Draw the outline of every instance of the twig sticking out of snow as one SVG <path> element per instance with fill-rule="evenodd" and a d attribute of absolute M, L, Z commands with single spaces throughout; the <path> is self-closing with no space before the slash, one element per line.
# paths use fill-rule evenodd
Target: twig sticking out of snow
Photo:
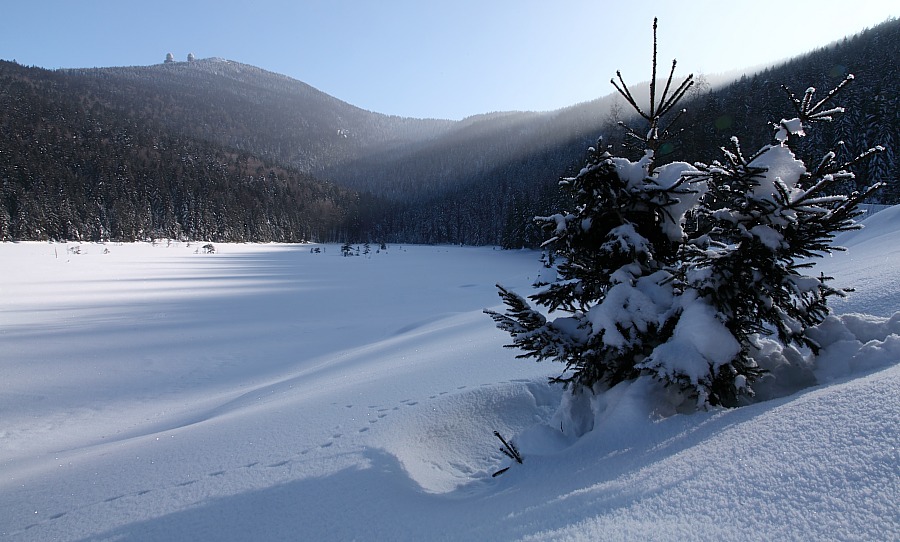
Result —
<path fill-rule="evenodd" d="M 507 441 L 498 431 L 494 431 L 494 435 L 502 442 L 503 446 L 500 450 L 505 455 L 511 459 L 515 460 L 519 464 L 523 464 L 523 458 L 515 445 Z M 495 477 L 507 471 L 510 467 L 506 467 L 494 473 L 491 477 Z"/>

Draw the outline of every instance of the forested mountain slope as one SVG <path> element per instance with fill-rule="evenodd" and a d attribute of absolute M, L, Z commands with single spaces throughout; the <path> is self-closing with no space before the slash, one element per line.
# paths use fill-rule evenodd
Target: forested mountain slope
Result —
<path fill-rule="evenodd" d="M 325 169 L 369 153 L 382 151 L 432 137 L 452 126 L 450 121 L 410 119 L 369 112 L 336 99 L 300 81 L 234 61 L 212 58 L 185 62 L 171 62 L 151 66 L 70 70 L 64 72 L 75 88 L 92 92 L 104 103 L 117 108 L 142 110 L 161 125 L 174 132 L 244 151 L 316 176 Z"/>
<path fill-rule="evenodd" d="M 782 84 L 799 96 L 810 86 L 817 87 L 820 99 L 850 72 L 856 78 L 835 100 L 847 109 L 804 141 L 802 158 L 810 164 L 817 163 L 826 153 L 837 147 L 838 159 L 849 160 L 876 144 L 886 149 L 853 169 L 857 176 L 857 186 L 844 187 L 849 191 L 883 180 L 888 185 L 877 195 L 880 203 L 900 204 L 900 164 L 895 151 L 900 138 L 900 74 L 900 21 L 890 20 L 871 29 L 756 74 L 749 74 L 723 87 L 691 93 L 683 103 L 687 111 L 677 127 L 685 130 L 657 161 L 711 162 L 722 158 L 721 147 L 728 145 L 732 136 L 738 136 L 744 149 L 755 149 L 772 140 L 772 122 L 797 116 Z M 507 156 L 474 173 L 470 164 L 482 157 L 476 152 L 457 168 L 443 168 L 456 174 L 456 182 L 437 197 L 417 198 L 415 205 L 405 207 L 399 218 L 395 215 L 387 217 L 397 238 L 410 238 L 420 242 L 459 242 L 496 243 L 511 247 L 532 244 L 543 237 L 529 221 L 535 215 L 546 215 L 567 207 L 553 187 L 559 177 L 574 173 L 584 165 L 587 146 L 595 143 L 600 136 L 620 154 L 635 160 L 640 156 L 622 149 L 623 133 L 613 122 L 619 109 L 602 100 L 548 114 L 559 116 L 558 126 L 545 133 L 561 133 L 566 125 L 575 126 L 568 139 L 547 137 L 541 150 L 530 148 L 521 134 L 505 133 L 507 145 L 530 150 L 516 159 Z M 410 157 L 402 166 L 409 169 L 434 159 L 425 153 Z M 449 134 L 434 142 L 432 157 L 442 156 Z M 642 76 L 629 70 L 624 73 L 628 81 Z M 632 118 L 620 118 L 639 129 L 641 124 Z M 543 117 L 532 125 L 551 122 Z M 661 44 L 661 55 L 665 56 L 665 44 Z"/>
<path fill-rule="evenodd" d="M 745 76 L 727 86 L 700 97 L 687 105 L 691 112 L 690 127 L 682 138 L 683 148 L 699 158 L 726 144 L 730 135 L 739 135 L 744 148 L 753 149 L 770 141 L 772 130 L 766 123 L 795 115 L 782 84 L 799 97 L 810 87 L 816 88 L 820 99 L 850 73 L 855 80 L 835 99 L 847 112 L 835 116 L 833 122 L 823 124 L 802 142 L 809 157 L 821 157 L 826 149 L 837 148 L 839 159 L 849 160 L 871 147 L 881 145 L 885 150 L 854 169 L 860 185 L 868 185 L 875 181 L 887 182 L 889 187 L 880 194 L 881 203 L 899 203 L 900 197 L 897 181 L 900 176 L 900 163 L 897 159 L 897 146 L 900 138 L 900 20 L 890 20 L 869 30 L 821 48 L 751 76 Z"/>
<path fill-rule="evenodd" d="M 210 59 L 136 67 L 48 71 L 0 62 L 0 179 L 3 183 L 0 213 L 2 238 L 133 238 L 163 235 L 248 240 L 382 240 L 395 242 L 533 245 L 543 237 L 530 218 L 566 207 L 556 187 L 558 179 L 581 169 L 587 148 L 603 136 L 605 144 L 621 146 L 623 133 L 614 125 L 622 106 L 616 94 L 556 111 L 491 113 L 457 121 L 400 118 L 362 110 L 290 78 L 232 61 Z M 876 143 L 887 150 L 856 170 L 861 185 L 879 180 L 891 183 L 880 195 L 885 204 L 900 201 L 895 181 L 900 168 L 893 150 L 900 138 L 899 80 L 900 22 L 891 20 L 864 32 L 712 91 L 697 88 L 685 102 L 684 133 L 660 160 L 714 161 L 733 134 L 739 136 L 745 148 L 756 148 L 772 137 L 769 122 L 794 116 L 782 83 L 800 95 L 810 85 L 826 92 L 850 72 L 857 80 L 836 100 L 849 110 L 805 142 L 803 159 L 815 160 L 841 140 L 840 157 L 848 159 Z M 649 66 L 622 67 L 633 82 L 649 73 Z"/>
<path fill-rule="evenodd" d="M 160 123 L 152 110 L 157 107 L 149 93 L 146 107 L 118 107 L 98 96 L 96 89 L 85 88 L 67 74 L 0 62 L 0 217 L 0 240 L 50 239 L 132 240 L 162 237 L 238 241 L 281 241 L 326 240 L 344 237 L 357 212 L 358 201 L 354 193 L 246 153 L 242 153 L 185 134 Z M 123 87 L 114 87 L 120 92 L 129 91 Z"/>

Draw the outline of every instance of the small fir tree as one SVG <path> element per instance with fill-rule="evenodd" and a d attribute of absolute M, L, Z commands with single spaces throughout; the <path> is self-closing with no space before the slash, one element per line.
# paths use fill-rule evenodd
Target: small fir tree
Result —
<path fill-rule="evenodd" d="M 791 143 L 816 122 L 827 120 L 840 109 L 824 107 L 850 79 L 816 103 L 812 89 L 795 101 L 798 117 L 777 124 L 776 142 L 745 159 L 735 138 L 723 161 L 710 164 L 678 162 L 656 165 L 655 159 L 677 134 L 672 125 L 685 112 L 675 108 L 692 84 L 692 76 L 674 86 L 675 61 L 658 100 L 656 89 L 656 24 L 655 20 L 649 111 L 640 107 L 620 76 L 615 87 L 643 120 L 646 129 L 640 130 L 623 125 L 632 141 L 642 145 L 645 156 L 636 162 L 611 155 L 601 144 L 591 149 L 587 165 L 576 176 L 559 181 L 561 189 L 570 192 L 574 210 L 536 219 L 551 233 L 545 244 L 557 254 L 557 279 L 528 298 L 544 309 L 535 309 L 526 298 L 498 285 L 507 312 L 486 311 L 514 340 L 509 346 L 523 350 L 519 357 L 562 361 L 567 368 L 555 381 L 573 385 L 574 390 L 614 384 L 646 374 L 674 386 L 704 405 L 738 405 L 742 398 L 753 395 L 752 386 L 763 372 L 751 357 L 756 334 L 775 334 L 781 342 L 816 348 L 816 344 L 804 335 L 805 329 L 822 321 L 827 313 L 826 299 L 841 292 L 827 285 L 826 278 L 801 275 L 809 257 L 830 251 L 833 233 L 853 228 L 858 204 L 878 186 L 850 196 L 825 196 L 829 188 L 853 177 L 831 152 L 812 172 L 795 155 Z"/>
<path fill-rule="evenodd" d="M 801 100 L 787 90 L 798 116 L 775 124 L 775 141 L 748 157 L 744 156 L 738 138 L 732 138 L 730 148 L 723 150 L 725 159 L 708 165 L 697 163 L 700 172 L 688 175 L 704 183 L 708 189 L 701 212 L 704 228 L 692 235 L 683 266 L 687 269 L 689 286 L 705 302 L 715 308 L 717 315 L 741 347 L 732 363 L 709 377 L 716 382 L 708 387 L 717 395 L 709 399 L 719 403 L 734 404 L 740 395 L 753 392 L 749 385 L 760 373 L 752 357 L 755 335 L 775 335 L 782 345 L 794 344 L 817 352 L 819 345 L 805 334 L 806 330 L 822 322 L 828 314 L 827 298 L 844 294 L 826 283 L 830 277 L 804 275 L 803 271 L 813 266 L 811 259 L 841 248 L 831 245 L 835 233 L 858 228 L 853 219 L 860 214 L 859 205 L 882 185 L 878 182 L 861 192 L 844 195 L 838 193 L 838 186 L 854 183 L 849 167 L 880 151 L 881 147 L 870 149 L 849 163 L 839 163 L 834 152 L 827 153 L 811 171 L 799 157 L 796 150 L 798 139 L 820 122 L 829 121 L 844 109 L 837 107 L 826 107 L 840 90 L 853 80 L 852 74 L 821 100 L 815 101 L 815 89 L 809 88 Z"/>

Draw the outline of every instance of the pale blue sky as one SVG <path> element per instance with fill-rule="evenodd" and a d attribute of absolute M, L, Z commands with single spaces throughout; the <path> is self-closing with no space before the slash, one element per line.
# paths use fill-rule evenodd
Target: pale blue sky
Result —
<path fill-rule="evenodd" d="M 126 0 L 41 1 L 8 0 L 0 17 L 0 58 L 48 68 L 159 64 L 170 51 L 181 61 L 192 51 L 198 58 L 224 57 L 290 76 L 359 107 L 387 114 L 457 119 L 468 115 L 503 110 L 552 110 L 610 94 L 609 80 L 619 68 L 630 83 L 649 79 L 652 17 L 660 17 L 660 58 L 667 65 L 677 57 L 680 71 L 710 74 L 767 63 L 806 52 L 899 15 L 900 9 L 894 0 L 761 0 L 755 1 L 669 0 L 466 0 L 444 1 L 414 0 L 256 0 L 252 2 L 171 0 L 138 3 Z"/>

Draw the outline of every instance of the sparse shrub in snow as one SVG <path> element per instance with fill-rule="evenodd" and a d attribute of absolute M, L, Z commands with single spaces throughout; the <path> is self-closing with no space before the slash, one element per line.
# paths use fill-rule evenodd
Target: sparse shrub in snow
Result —
<path fill-rule="evenodd" d="M 846 163 L 838 163 L 831 152 L 811 169 L 795 153 L 796 139 L 843 110 L 827 106 L 852 75 L 818 102 L 811 88 L 799 99 L 790 94 L 797 117 L 776 123 L 774 141 L 747 157 L 734 137 L 722 160 L 710 163 L 675 161 L 657 165 L 657 156 L 675 134 L 671 126 L 682 114 L 675 107 L 693 83 L 689 75 L 681 85 L 673 85 L 674 61 L 661 96 L 656 95 L 656 49 L 654 24 L 653 72 L 648 112 L 639 106 L 620 76 L 616 87 L 647 124 L 646 130 L 625 129 L 644 149 L 644 156 L 636 162 L 611 155 L 601 144 L 591 149 L 587 165 L 574 177 L 560 180 L 560 188 L 570 193 L 574 209 L 537 219 L 551 235 L 546 244 L 558 255 L 557 278 L 527 299 L 498 285 L 507 312 L 485 311 L 514 338 L 510 346 L 524 350 L 520 357 L 564 362 L 566 370 L 555 380 L 573 386 L 575 391 L 608 387 L 648 374 L 701 407 L 712 405 L 737 406 L 754 395 L 754 385 L 767 370 L 757 362 L 765 349 L 777 344 L 780 359 L 803 359 L 790 353 L 798 348 L 817 353 L 821 341 L 807 331 L 827 319 L 827 298 L 843 293 L 827 284 L 828 278 L 802 275 L 811 258 L 831 251 L 834 233 L 854 228 L 859 204 L 879 186 L 851 195 L 833 195 L 834 188 L 852 176 Z"/>

